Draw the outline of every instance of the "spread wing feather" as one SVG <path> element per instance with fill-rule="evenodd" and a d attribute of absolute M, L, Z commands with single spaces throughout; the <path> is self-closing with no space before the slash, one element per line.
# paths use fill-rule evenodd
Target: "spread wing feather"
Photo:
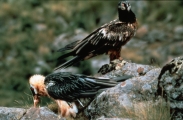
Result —
<path fill-rule="evenodd" d="M 66 68 L 73 65 L 78 62 L 84 59 L 80 56 L 75 56 L 75 57 L 62 64 L 53 70 L 56 70 L 60 68 Z M 63 57 L 62 56 L 60 57 L 59 58 L 59 59 Z"/>

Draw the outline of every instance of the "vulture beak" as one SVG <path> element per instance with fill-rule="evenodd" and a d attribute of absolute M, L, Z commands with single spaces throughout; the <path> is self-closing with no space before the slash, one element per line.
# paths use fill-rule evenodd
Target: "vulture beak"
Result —
<path fill-rule="evenodd" d="M 37 91 L 34 86 L 30 85 L 30 88 L 33 96 L 34 106 L 36 108 L 40 101 L 40 97 L 37 92 Z"/>

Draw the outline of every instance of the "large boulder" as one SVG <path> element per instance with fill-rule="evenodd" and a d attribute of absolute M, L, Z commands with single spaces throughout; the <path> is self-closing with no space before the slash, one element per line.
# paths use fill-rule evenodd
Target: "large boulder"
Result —
<path fill-rule="evenodd" d="M 172 116 L 172 118 L 178 120 L 182 120 L 183 118 L 183 57 L 179 57 L 174 59 L 173 60 L 165 65 L 162 69 L 160 74 L 158 78 L 158 89 L 157 93 L 162 96 L 169 102 Z"/>
<path fill-rule="evenodd" d="M 16 120 L 21 119 L 24 114 L 26 113 L 26 109 L 20 108 L 14 108 L 0 107 L 0 119 L 3 120 Z"/>
<path fill-rule="evenodd" d="M 156 94 L 158 82 L 157 78 L 159 74 L 161 69 L 151 66 L 127 62 L 123 63 L 124 65 L 121 66 L 121 69 L 115 70 L 103 76 L 108 77 L 114 77 L 126 75 L 133 75 L 134 77 L 123 82 L 114 87 L 107 90 L 103 92 L 93 100 L 89 106 L 85 109 L 85 114 L 91 118 L 91 119 L 95 119 L 103 117 L 109 118 L 113 118 L 114 116 L 119 118 L 123 118 L 125 110 L 133 107 L 134 103 L 139 103 L 144 102 L 151 101 L 156 98 Z"/>
<path fill-rule="evenodd" d="M 0 107 L 0 120 L 66 120 L 62 118 L 57 117 L 59 116 L 57 115 L 50 110 L 46 107 L 34 108 L 27 109 L 19 108 L 14 108 Z"/>
<path fill-rule="evenodd" d="M 107 90 L 102 93 L 93 100 L 89 106 L 85 109 L 85 113 L 88 117 L 92 119 L 105 118 L 123 118 L 127 116 L 130 119 L 140 119 L 139 114 L 140 114 L 142 120 L 145 116 L 148 119 L 158 119 L 162 120 L 166 119 L 181 120 L 183 119 L 183 78 L 183 57 L 179 57 L 174 59 L 168 63 L 161 69 L 157 67 L 151 66 L 132 63 L 121 61 L 117 61 L 120 63 L 115 63 L 116 67 L 113 68 L 118 69 L 110 72 L 103 76 L 107 77 L 113 77 L 122 76 L 125 74 L 129 75 L 133 75 L 134 77 L 123 82 L 114 87 Z M 151 112 L 151 116 L 147 117 L 148 112 L 149 108 Z M 140 110 L 144 109 L 144 113 L 139 113 Z M 129 115 L 129 111 L 135 115 Z M 148 108 L 146 111 L 146 107 Z"/>

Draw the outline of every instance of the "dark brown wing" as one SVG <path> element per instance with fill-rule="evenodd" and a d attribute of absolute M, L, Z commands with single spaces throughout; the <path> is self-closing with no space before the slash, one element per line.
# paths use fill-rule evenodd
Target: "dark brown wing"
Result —
<path fill-rule="evenodd" d="M 75 56 L 74 58 L 70 60 L 55 69 L 64 68 L 72 65 L 76 62 L 78 62 L 82 60 L 88 59 L 95 56 L 106 53 L 110 50 L 113 49 L 120 49 L 122 45 L 126 44 L 135 33 L 136 29 L 136 24 L 131 24 L 119 21 L 120 20 L 116 20 L 112 21 L 108 24 L 106 24 L 102 26 L 93 32 L 85 38 L 84 39 L 77 42 L 74 43 L 76 44 L 70 43 L 72 44 L 71 50 L 70 52 L 62 56 L 65 56 L 60 58 L 64 58 L 72 55 Z M 67 48 L 66 50 L 68 50 Z"/>

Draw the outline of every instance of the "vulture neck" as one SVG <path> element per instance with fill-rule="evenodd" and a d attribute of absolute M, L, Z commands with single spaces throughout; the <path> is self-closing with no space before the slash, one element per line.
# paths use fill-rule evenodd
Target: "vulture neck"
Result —
<path fill-rule="evenodd" d="M 118 14 L 119 20 L 123 22 L 132 23 L 136 22 L 136 17 L 134 13 L 130 10 L 130 11 L 118 9 Z"/>

